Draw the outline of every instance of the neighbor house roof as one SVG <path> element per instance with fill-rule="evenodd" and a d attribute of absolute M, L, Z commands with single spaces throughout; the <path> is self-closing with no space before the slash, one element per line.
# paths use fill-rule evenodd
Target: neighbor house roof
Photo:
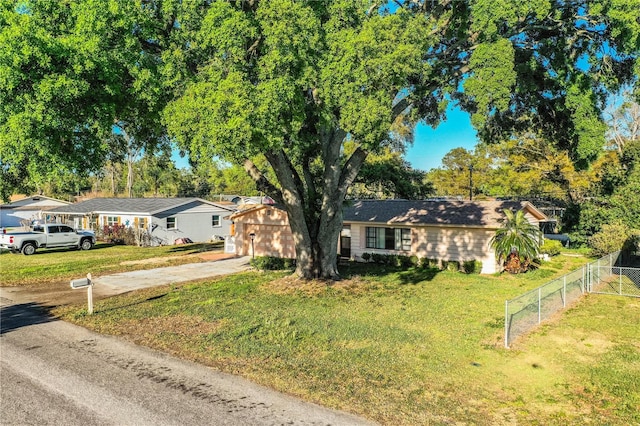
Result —
<path fill-rule="evenodd" d="M 52 211 L 62 214 L 78 214 L 101 213 L 125 213 L 146 214 L 151 215 L 191 203 L 196 202 L 207 204 L 229 211 L 234 211 L 233 207 L 212 202 L 198 198 L 193 197 L 189 198 L 96 198 L 87 200 L 67 206 L 57 208 Z"/>
<path fill-rule="evenodd" d="M 524 208 L 538 220 L 547 219 L 545 215 L 528 202 L 512 201 L 438 201 L 422 200 L 418 201 L 400 200 L 358 200 L 346 202 L 342 219 L 346 222 L 363 222 L 393 224 L 423 225 L 462 226 L 473 226 L 495 228 L 500 227 L 505 217 L 503 211 L 509 209 L 516 211 Z"/>
<path fill-rule="evenodd" d="M 0 205 L 0 209 L 27 210 L 49 210 L 70 203 L 66 201 L 40 195 L 36 195 L 13 200 L 9 203 Z"/>
<path fill-rule="evenodd" d="M 286 209 L 282 205 L 276 204 L 246 204 L 242 205 L 239 205 L 237 209 L 229 216 L 225 218 L 231 220 L 236 220 L 240 217 L 249 214 L 251 214 L 259 210 L 266 209 L 274 209 L 281 210 L 286 213 Z"/>

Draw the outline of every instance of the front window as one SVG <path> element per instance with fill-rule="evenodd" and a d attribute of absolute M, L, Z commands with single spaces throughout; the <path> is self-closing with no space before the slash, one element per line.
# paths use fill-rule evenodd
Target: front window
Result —
<path fill-rule="evenodd" d="M 409 251 L 411 250 L 411 230 L 404 228 L 399 228 L 395 230 L 396 232 L 396 250 Z"/>
<path fill-rule="evenodd" d="M 107 216 L 106 218 L 106 222 L 107 226 L 114 226 L 119 224 L 119 218 L 116 216 Z"/>
<path fill-rule="evenodd" d="M 219 215 L 212 215 L 212 227 L 219 227 L 221 226 L 220 217 Z"/>
<path fill-rule="evenodd" d="M 166 228 L 169 229 L 175 229 L 177 228 L 177 224 L 176 217 L 167 217 L 166 221 L 167 225 Z"/>
<path fill-rule="evenodd" d="M 411 230 L 407 228 L 393 228 L 371 227 L 366 227 L 366 248 L 383 249 L 389 250 L 410 251 L 411 249 Z"/>
<path fill-rule="evenodd" d="M 147 227 L 147 218 L 143 217 L 136 217 L 134 221 L 134 225 L 141 229 L 146 229 Z"/>

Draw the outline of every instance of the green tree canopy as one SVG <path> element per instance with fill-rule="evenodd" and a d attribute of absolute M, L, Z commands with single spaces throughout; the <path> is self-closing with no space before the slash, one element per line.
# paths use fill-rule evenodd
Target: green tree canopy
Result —
<path fill-rule="evenodd" d="M 147 2 L 90 0 L 66 1 L 0 0 L 0 121 L 0 194 L 4 199 L 17 188 L 31 185 L 40 186 L 58 174 L 70 173 L 84 176 L 103 167 L 108 150 L 108 141 L 115 123 L 126 126 L 130 136 L 144 146 L 153 146 L 156 137 L 163 133 L 159 115 L 163 105 L 161 100 L 168 95 L 161 88 L 162 81 L 156 77 L 158 64 L 157 51 L 148 48 L 149 40 L 161 40 L 162 34 L 154 28 L 155 12 L 144 6 Z"/>
<path fill-rule="evenodd" d="M 342 201 L 369 154 L 406 141 L 393 130 L 399 121 L 411 126 L 420 121 L 435 126 L 442 118 L 451 99 L 469 113 L 483 140 L 504 140 L 533 128 L 560 149 L 566 150 L 575 164 L 584 167 L 597 156 L 604 141 L 604 128 L 599 113 L 608 91 L 625 84 L 638 84 L 640 40 L 640 0 L 515 0 L 399 1 L 374 3 L 369 0 L 294 1 L 290 0 L 194 0 L 46 2 L 23 0 L 2 0 L 0 42 L 8 47 L 0 53 L 0 126 L 3 175 L 16 178 L 40 166 L 43 177 L 51 167 L 41 166 L 45 157 L 80 171 L 101 159 L 103 137 L 114 122 L 147 123 L 138 119 L 161 109 L 169 93 L 173 98 L 164 112 L 164 121 L 183 149 L 199 157 L 215 156 L 244 166 L 262 191 L 285 203 L 296 245 L 298 275 L 337 278 L 337 240 L 342 224 Z M 250 159 L 263 155 L 277 179 L 273 180 Z M 347 156 L 342 146 L 348 140 L 358 147 Z M 39 152 L 35 164 L 26 154 L 32 150 Z"/>

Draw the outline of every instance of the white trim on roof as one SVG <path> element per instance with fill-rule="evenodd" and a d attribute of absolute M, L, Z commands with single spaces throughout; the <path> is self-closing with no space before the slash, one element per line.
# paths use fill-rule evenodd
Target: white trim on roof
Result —
<path fill-rule="evenodd" d="M 192 202 L 198 201 L 224 210 L 230 211 L 234 211 L 235 209 L 228 207 L 206 200 L 199 198 L 191 198 L 183 200 L 182 201 L 170 207 L 161 209 L 154 211 L 149 212 L 149 214 L 154 215 L 158 213 L 164 212 L 164 211 L 176 208 Z"/>
<path fill-rule="evenodd" d="M 390 227 L 395 227 L 422 228 L 427 227 L 450 228 L 480 229 L 497 229 L 497 226 L 483 225 L 470 225 L 450 223 L 451 224 L 433 223 L 425 223 L 397 222 L 365 221 L 359 221 L 344 220 L 343 224 L 363 225 L 368 226 L 377 226 L 384 225 Z"/>

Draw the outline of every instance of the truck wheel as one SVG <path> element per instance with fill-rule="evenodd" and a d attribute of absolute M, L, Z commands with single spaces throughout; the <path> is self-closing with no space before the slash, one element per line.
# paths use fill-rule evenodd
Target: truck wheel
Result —
<path fill-rule="evenodd" d="M 22 253 L 25 255 L 30 255 L 34 254 L 36 250 L 36 246 L 32 243 L 25 243 L 22 247 Z"/>
<path fill-rule="evenodd" d="M 81 241 L 80 245 L 80 249 L 84 250 L 88 250 L 92 248 L 93 245 L 90 239 L 85 239 Z"/>

